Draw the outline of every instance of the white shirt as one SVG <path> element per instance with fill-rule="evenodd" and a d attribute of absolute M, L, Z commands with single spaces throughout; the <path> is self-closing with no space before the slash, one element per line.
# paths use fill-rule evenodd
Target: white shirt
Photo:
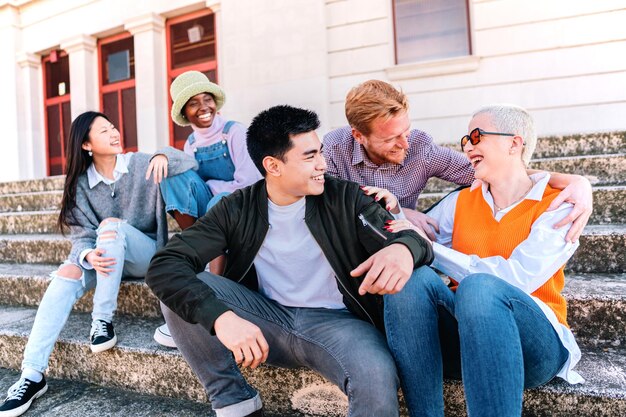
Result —
<path fill-rule="evenodd" d="M 114 189 L 113 184 L 125 174 L 128 173 L 128 165 L 133 154 L 132 151 L 128 153 L 120 154 L 116 155 L 116 164 L 113 173 L 114 179 L 111 180 L 103 176 L 97 171 L 93 162 L 90 165 L 87 170 L 87 175 L 89 188 L 93 189 L 98 183 L 102 182 L 110 186 L 113 193 Z M 85 260 L 86 255 L 94 249 L 86 249 L 80 253 L 79 258 L 78 257 L 81 266 L 86 269 L 93 269 L 93 266 Z"/>
<path fill-rule="evenodd" d="M 565 242 L 568 226 L 554 230 L 553 226 L 569 214 L 573 205 L 565 202 L 555 210 L 541 214 L 532 225 L 529 236 L 515 248 L 508 260 L 498 255 L 482 258 L 475 255 L 466 255 L 451 248 L 452 235 L 458 191 L 449 195 L 427 214 L 439 222 L 439 233 L 435 232 L 437 239 L 433 244 L 435 259 L 432 266 L 441 271 L 460 283 L 466 276 L 476 273 L 487 273 L 498 277 L 530 295 L 550 279 L 573 254 L 580 243 Z M 570 330 L 559 322 L 554 313 L 545 303 L 531 295 L 553 326 L 570 355 L 568 360 L 557 375 L 571 383 L 584 382 L 583 378 L 571 369 L 580 361 L 580 350 Z M 496 213 L 495 220 L 499 222 L 504 216 L 525 199 L 541 201 L 550 177 L 549 173 L 538 173 L 531 176 L 535 183 L 531 190 L 523 200 Z M 494 203 L 487 185 L 483 184 L 482 195 L 493 211 Z"/>
<path fill-rule="evenodd" d="M 339 291 L 334 271 L 304 221 L 306 200 L 302 199 L 288 206 L 279 206 L 268 200 L 268 212 L 270 227 L 263 243 L 254 261 L 259 283 L 259 292 L 285 306 L 298 307 L 340 309 L 346 308 L 343 302 L 343 297 Z"/>

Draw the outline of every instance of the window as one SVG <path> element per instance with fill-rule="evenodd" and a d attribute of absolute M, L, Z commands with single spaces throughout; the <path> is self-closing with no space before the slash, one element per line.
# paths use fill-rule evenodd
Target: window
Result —
<path fill-rule="evenodd" d="M 42 59 L 44 86 L 44 103 L 47 161 L 47 175 L 62 175 L 65 171 L 65 162 L 66 158 L 65 151 L 67 146 L 71 121 L 70 92 L 70 82 L 69 59 L 65 52 L 54 51 Z"/>
<path fill-rule="evenodd" d="M 194 70 L 204 73 L 212 82 L 217 82 L 217 59 L 215 25 L 215 16 L 209 9 L 171 19 L 166 22 L 167 45 L 168 51 L 167 59 L 168 67 L 168 91 L 172 81 L 183 72 Z M 191 127 L 181 127 L 172 122 L 168 113 L 167 117 L 170 122 L 170 143 L 178 149 L 182 149 L 188 136 L 192 131 Z M 168 110 L 171 110 L 171 100 L 170 98 Z"/>
<path fill-rule="evenodd" d="M 468 5 L 467 0 L 393 0 L 395 29 L 396 62 L 399 64 L 448 58 L 463 56 L 471 54 Z"/>
<path fill-rule="evenodd" d="M 100 105 L 102 112 L 108 116 L 113 124 L 119 129 L 125 151 L 137 151 L 137 133 L 135 83 L 134 48 L 134 40 L 131 34 L 125 33 L 101 40 L 98 44 L 99 61 Z"/>

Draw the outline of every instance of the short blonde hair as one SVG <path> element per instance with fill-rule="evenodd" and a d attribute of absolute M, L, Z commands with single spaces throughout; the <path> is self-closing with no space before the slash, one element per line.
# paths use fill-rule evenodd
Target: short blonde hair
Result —
<path fill-rule="evenodd" d="M 365 135 L 371 134 L 371 122 L 379 118 L 388 119 L 403 111 L 408 111 L 409 106 L 407 97 L 403 92 L 398 90 L 390 84 L 379 80 L 369 80 L 358 85 L 350 90 L 346 98 L 345 107 L 345 113 L 350 126 Z"/>
<path fill-rule="evenodd" d="M 507 133 L 511 133 L 521 137 L 524 141 L 524 147 L 522 151 L 522 160 L 527 167 L 531 159 L 537 143 L 537 137 L 532 117 L 527 110 L 519 106 L 508 104 L 493 104 L 482 107 L 474 112 L 472 119 L 480 114 L 486 114 L 490 116 L 491 120 L 498 132 Z"/>

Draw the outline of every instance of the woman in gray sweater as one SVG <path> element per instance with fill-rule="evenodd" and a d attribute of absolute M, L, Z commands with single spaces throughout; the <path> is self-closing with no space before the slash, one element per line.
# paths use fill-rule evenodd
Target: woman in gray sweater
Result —
<path fill-rule="evenodd" d="M 58 223 L 64 233 L 69 229 L 72 247 L 68 260 L 51 274 L 52 279 L 42 299 L 25 349 L 20 380 L 10 388 L 8 397 L 0 407 L 0 415 L 18 416 L 28 409 L 33 399 L 42 395 L 48 389 L 43 374 L 47 367 L 50 354 L 75 302 L 87 291 L 95 287 L 90 338 L 92 352 L 101 352 L 115 346 L 117 339 L 111 322 L 117 305 L 117 297 L 122 276 L 143 277 L 154 253 L 167 242 L 166 215 L 158 184 L 164 177 L 181 173 L 197 166 L 194 159 L 173 148 L 166 148 L 152 156 L 141 153 L 123 153 L 120 134 L 105 115 L 97 112 L 87 112 L 78 116 L 72 123 L 67 152 L 67 174 Z"/>

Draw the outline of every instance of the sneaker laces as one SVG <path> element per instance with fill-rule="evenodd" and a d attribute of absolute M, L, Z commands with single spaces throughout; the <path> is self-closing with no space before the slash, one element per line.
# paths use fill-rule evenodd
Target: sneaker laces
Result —
<path fill-rule="evenodd" d="M 92 322 L 91 333 L 92 337 L 107 336 L 108 336 L 107 328 L 107 324 L 105 321 L 101 320 L 94 320 L 96 321 Z"/>
<path fill-rule="evenodd" d="M 30 385 L 31 381 L 24 378 L 21 378 L 17 383 L 10 387 L 7 393 L 6 401 L 13 400 L 21 400 L 26 391 Z"/>

